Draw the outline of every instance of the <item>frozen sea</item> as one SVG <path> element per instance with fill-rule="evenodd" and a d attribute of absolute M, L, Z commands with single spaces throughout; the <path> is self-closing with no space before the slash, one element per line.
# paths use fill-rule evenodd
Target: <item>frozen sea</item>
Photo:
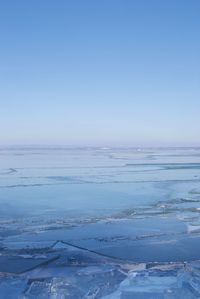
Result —
<path fill-rule="evenodd" d="M 61 147 L 39 148 L 29 148 L 0 147 L 0 298 L 11 299 L 21 298 L 84 299 L 100 298 L 105 299 L 187 299 L 200 298 L 200 148 L 164 148 L 160 149 L 116 148 L 65 148 Z"/>

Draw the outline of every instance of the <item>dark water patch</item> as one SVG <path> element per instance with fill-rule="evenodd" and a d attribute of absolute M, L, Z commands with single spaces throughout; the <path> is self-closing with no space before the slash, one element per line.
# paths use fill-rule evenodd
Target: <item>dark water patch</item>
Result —
<path fill-rule="evenodd" d="M 0 173 L 0 175 L 7 175 L 12 174 L 17 172 L 18 171 L 14 168 L 9 168 L 7 171 L 3 172 Z"/>

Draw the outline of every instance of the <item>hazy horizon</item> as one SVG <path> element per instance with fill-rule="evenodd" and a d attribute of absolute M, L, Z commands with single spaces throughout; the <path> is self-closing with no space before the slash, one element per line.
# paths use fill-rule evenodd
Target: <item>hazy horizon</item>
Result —
<path fill-rule="evenodd" d="M 41 150 L 45 149 L 49 150 L 60 149 L 89 149 L 106 150 L 104 151 L 109 150 L 113 149 L 113 150 L 117 149 L 128 150 L 136 150 L 140 151 L 147 150 L 154 150 L 158 149 L 162 150 L 169 149 L 176 150 L 180 149 L 191 150 L 199 150 L 200 146 L 196 145 L 192 146 L 172 146 L 162 145 L 158 146 L 154 145 L 150 146 L 146 146 L 122 145 L 124 144 L 118 145 L 109 146 L 103 145 L 78 145 L 54 144 L 0 144 L 0 149 L 12 149 L 16 150 L 21 149 L 32 149 Z"/>

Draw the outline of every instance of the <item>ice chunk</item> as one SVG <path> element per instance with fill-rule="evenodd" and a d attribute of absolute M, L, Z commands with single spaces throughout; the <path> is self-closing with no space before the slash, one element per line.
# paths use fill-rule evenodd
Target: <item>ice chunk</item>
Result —
<path fill-rule="evenodd" d="M 22 256 L 24 255 L 1 255 L 0 258 L 0 272 L 4 273 L 8 273 L 19 274 L 25 272 L 52 261 L 58 258 L 58 256 L 54 254 L 47 257 L 48 256 L 44 256 L 38 255 L 40 256 L 35 255 L 35 256 L 28 255 Z"/>
<path fill-rule="evenodd" d="M 11 299 L 22 298 L 22 295 L 26 287 L 26 283 L 27 283 L 26 279 L 20 278 L 18 278 L 10 276 L 11 277 L 0 277 L 0 298 L 3 299 Z"/>
<path fill-rule="evenodd" d="M 183 266 L 181 270 L 179 267 L 171 268 L 173 267 L 168 268 L 164 266 L 163 270 L 159 269 L 152 269 L 144 271 L 134 272 L 136 271 L 130 271 L 126 279 L 120 283 L 118 290 L 109 295 L 102 298 L 105 299 L 168 299 L 191 299 L 200 298 L 200 274 L 199 272 L 200 266 L 188 265 L 185 269 Z"/>

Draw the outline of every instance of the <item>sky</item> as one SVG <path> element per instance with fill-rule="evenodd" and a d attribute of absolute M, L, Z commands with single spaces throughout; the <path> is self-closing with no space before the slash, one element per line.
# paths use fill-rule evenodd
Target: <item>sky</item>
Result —
<path fill-rule="evenodd" d="M 200 0 L 194 0 L 27 0 L 0 0 L 0 145 L 32 145 L 41 144 L 87 146 L 200 146 Z"/>

